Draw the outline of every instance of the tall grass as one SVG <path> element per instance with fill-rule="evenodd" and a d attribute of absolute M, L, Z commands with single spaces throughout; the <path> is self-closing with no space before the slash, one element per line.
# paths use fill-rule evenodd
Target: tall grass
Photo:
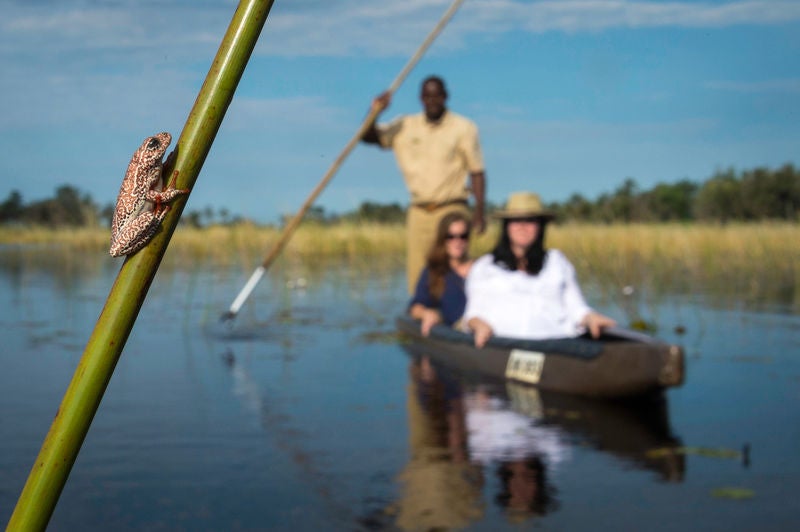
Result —
<path fill-rule="evenodd" d="M 585 224 L 552 225 L 548 231 L 548 246 L 562 250 L 574 264 L 582 282 L 604 287 L 612 294 L 616 291 L 646 290 L 651 293 L 670 292 L 713 292 L 746 301 L 766 299 L 800 306 L 800 225 L 785 223 L 727 224 L 726 225 L 674 224 L 591 225 Z M 398 268 L 404 263 L 405 233 L 403 225 L 355 224 L 322 225 L 309 223 L 300 227 L 289 242 L 280 260 L 305 263 L 307 267 L 324 267 L 332 258 L 356 268 Z M 280 229 L 243 224 L 231 227 L 216 226 L 202 229 L 179 226 L 165 260 L 165 266 L 185 267 L 190 264 L 201 264 L 213 267 L 239 267 L 248 272 L 261 262 L 280 234 Z M 16 228 L 2 227 L 0 231 L 0 245 L 45 250 L 48 255 L 62 257 L 72 254 L 107 253 L 109 234 L 105 229 L 68 229 Z M 472 240 L 472 254 L 477 256 L 490 250 L 496 240 L 498 228 L 495 224 L 486 234 Z"/>
<path fill-rule="evenodd" d="M 298 228 L 283 250 L 281 260 L 319 263 L 325 259 L 345 260 L 352 263 L 387 264 L 401 264 L 404 259 L 405 239 L 404 228 L 396 225 L 364 224 L 339 224 L 326 226 L 319 224 L 305 224 Z M 217 226 L 203 229 L 191 228 L 179 228 L 173 238 L 171 259 L 181 263 L 202 260 L 218 266 L 231 266 L 242 265 L 249 270 L 261 263 L 281 235 L 281 229 L 245 225 L 229 227 Z"/>
<path fill-rule="evenodd" d="M 800 225 L 784 223 L 759 223 L 754 224 L 702 225 L 697 224 L 627 225 L 599 226 L 577 225 L 554 226 L 549 238 L 550 245 L 563 250 L 572 261 L 581 275 L 607 287 L 631 290 L 645 288 L 652 292 L 712 293 L 744 301 L 772 301 L 800 305 Z"/>

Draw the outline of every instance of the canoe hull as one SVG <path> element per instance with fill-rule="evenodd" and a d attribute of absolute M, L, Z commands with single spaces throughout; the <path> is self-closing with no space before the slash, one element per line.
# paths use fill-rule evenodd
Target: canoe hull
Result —
<path fill-rule="evenodd" d="M 683 384 L 685 370 L 683 349 L 679 346 L 665 343 L 645 335 L 618 328 L 598 341 L 585 338 L 536 341 L 519 341 L 494 337 L 484 348 L 475 348 L 471 336 L 441 325 L 434 327 L 428 338 L 421 335 L 418 321 L 402 315 L 397 321 L 397 328 L 408 340 L 404 347 L 410 353 L 417 356 L 427 356 L 439 363 L 455 367 L 462 371 L 529 384 L 544 390 L 594 397 L 621 397 L 645 394 Z"/>

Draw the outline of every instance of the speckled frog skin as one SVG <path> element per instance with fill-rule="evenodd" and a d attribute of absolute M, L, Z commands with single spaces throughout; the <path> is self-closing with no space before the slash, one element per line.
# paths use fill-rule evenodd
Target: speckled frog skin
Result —
<path fill-rule="evenodd" d="M 162 132 L 145 139 L 140 147 L 134 152 L 121 186 L 112 220 L 110 255 L 116 257 L 133 254 L 144 246 L 152 239 L 170 207 L 164 204 L 189 191 L 173 188 L 175 175 L 166 189 L 162 189 L 163 157 L 172 139 L 170 133 Z"/>

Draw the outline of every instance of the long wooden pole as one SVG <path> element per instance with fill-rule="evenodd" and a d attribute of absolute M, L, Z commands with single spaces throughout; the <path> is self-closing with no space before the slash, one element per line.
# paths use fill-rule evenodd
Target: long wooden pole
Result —
<path fill-rule="evenodd" d="M 121 353 L 186 202 L 183 198 L 175 201 L 162 226 L 162 230 L 147 246 L 124 262 L 36 460 L 8 524 L 8 530 L 44 530 L 50 519 Z M 165 168 L 165 175 L 178 171 L 177 188 L 192 188 L 197 178 L 271 8 L 274 0 L 242 0 L 237 8 L 212 65 L 177 143 L 173 168 Z"/>
<path fill-rule="evenodd" d="M 222 314 L 221 320 L 225 321 L 234 319 L 238 312 L 266 271 L 278 257 L 307 212 L 369 128 L 377 117 L 379 110 L 371 107 L 370 111 L 356 132 L 309 195 L 298 211 L 286 225 L 279 237 L 268 253 L 263 261 L 254 271 L 227 311 Z M 454 1 L 391 84 L 386 92 L 393 94 L 399 87 L 438 35 L 453 16 L 464 0 L 454 0 Z"/>

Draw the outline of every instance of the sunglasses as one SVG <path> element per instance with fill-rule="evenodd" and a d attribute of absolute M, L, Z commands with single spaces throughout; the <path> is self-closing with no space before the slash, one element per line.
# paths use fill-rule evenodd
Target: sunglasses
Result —
<path fill-rule="evenodd" d="M 470 234 L 469 232 L 463 232 L 465 233 L 451 234 L 448 233 L 445 237 L 446 240 L 453 240 L 455 239 L 466 240 L 469 238 Z"/>

